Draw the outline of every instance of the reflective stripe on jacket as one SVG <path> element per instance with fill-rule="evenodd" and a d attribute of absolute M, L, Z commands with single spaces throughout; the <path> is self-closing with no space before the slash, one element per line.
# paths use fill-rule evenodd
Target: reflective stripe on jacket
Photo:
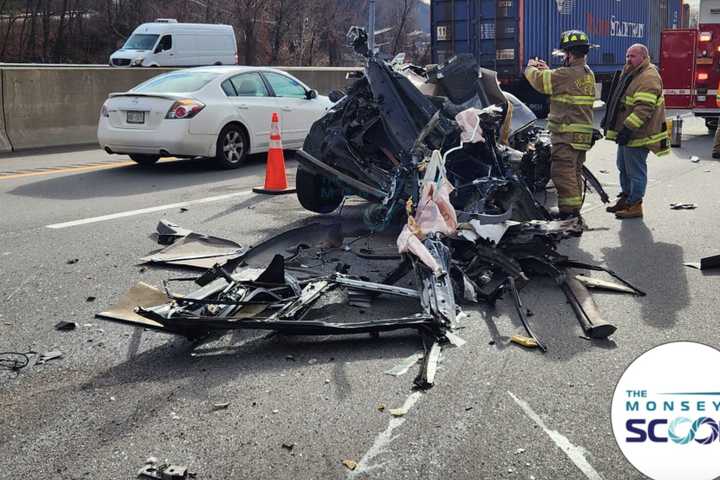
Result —
<path fill-rule="evenodd" d="M 539 92 L 550 96 L 550 112 L 548 118 L 548 128 L 552 135 L 552 143 L 557 144 L 567 144 L 578 150 L 589 150 L 592 144 L 593 118 L 593 105 L 595 98 L 595 77 L 585 61 L 576 59 L 567 67 L 563 67 L 553 70 L 543 70 L 533 67 L 528 67 L 524 73 L 531 86 Z"/>
<path fill-rule="evenodd" d="M 623 95 L 617 103 L 617 112 L 608 112 L 608 118 L 615 118 L 614 122 L 607 131 L 607 139 L 612 140 L 616 139 L 619 131 L 626 127 L 633 131 L 627 146 L 647 148 L 659 156 L 669 153 L 669 139 L 666 122 L 662 81 L 656 68 L 647 58 L 644 63 L 636 68 L 627 65 L 623 72 L 623 77 L 630 75 L 634 77 L 630 82 L 624 92 L 617 92 L 613 95 Z"/>

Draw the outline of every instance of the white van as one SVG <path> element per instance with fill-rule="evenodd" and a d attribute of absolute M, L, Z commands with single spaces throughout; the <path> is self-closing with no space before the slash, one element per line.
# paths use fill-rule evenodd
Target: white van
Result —
<path fill-rule="evenodd" d="M 143 24 L 136 28 L 123 47 L 112 54 L 110 58 L 110 65 L 118 67 L 176 67 L 218 65 L 232 65 L 238 63 L 236 38 L 232 25 L 180 23 L 173 19 L 159 19 L 154 22 Z"/>

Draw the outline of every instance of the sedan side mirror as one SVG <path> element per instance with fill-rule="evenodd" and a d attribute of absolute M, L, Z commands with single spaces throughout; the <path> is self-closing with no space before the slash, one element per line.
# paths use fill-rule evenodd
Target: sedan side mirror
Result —
<path fill-rule="evenodd" d="M 345 96 L 345 93 L 341 90 L 333 90 L 329 92 L 328 97 L 331 102 L 336 103 Z"/>
<path fill-rule="evenodd" d="M 306 93 L 306 98 L 309 100 L 316 98 L 317 98 L 318 94 L 318 93 L 316 90 L 312 89 L 313 90 L 308 90 Z"/>

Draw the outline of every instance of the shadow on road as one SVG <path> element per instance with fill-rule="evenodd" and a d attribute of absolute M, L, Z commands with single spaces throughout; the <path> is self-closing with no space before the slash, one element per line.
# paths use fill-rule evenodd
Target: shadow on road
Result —
<path fill-rule="evenodd" d="M 241 180 L 246 177 L 263 175 L 265 155 L 252 155 L 246 165 L 234 170 L 223 170 L 216 167 L 208 159 L 192 159 L 161 163 L 147 167 L 134 165 L 47 178 L 22 185 L 8 192 L 12 195 L 47 199 L 74 200 L 109 197 L 124 197 L 147 193 L 179 189 L 195 185 L 233 179 Z M 237 190 L 246 189 L 251 185 L 238 186 Z"/>
<path fill-rule="evenodd" d="M 637 277 L 636 283 L 646 290 L 648 295 L 636 298 L 641 307 L 642 321 L 657 329 L 671 329 L 677 321 L 679 312 L 690 304 L 686 268 L 683 264 L 683 248 L 679 245 L 654 241 L 652 233 L 642 220 L 622 221 L 619 231 L 620 247 L 602 249 L 607 267 L 620 273 L 631 274 Z"/>

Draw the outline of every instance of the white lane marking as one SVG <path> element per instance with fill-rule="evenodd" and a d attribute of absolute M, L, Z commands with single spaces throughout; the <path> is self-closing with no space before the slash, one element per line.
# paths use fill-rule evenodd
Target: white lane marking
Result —
<path fill-rule="evenodd" d="M 415 353 L 410 356 L 402 360 L 399 364 L 392 368 L 384 372 L 384 373 L 389 375 L 398 377 L 408 372 L 411 367 L 417 364 L 418 361 L 423 358 L 423 355 L 419 353 Z"/>
<path fill-rule="evenodd" d="M 553 441 L 566 455 L 585 475 L 589 480 L 603 480 L 603 478 L 590 464 L 585 456 L 588 452 L 582 447 L 573 445 L 565 436 L 554 430 L 550 430 L 545 424 L 538 414 L 532 410 L 529 404 L 515 396 L 512 392 L 508 391 L 508 395 L 519 405 L 526 415 L 545 431 L 545 432 Z"/>
<path fill-rule="evenodd" d="M 397 437 L 393 435 L 393 431 L 405 423 L 406 417 L 394 417 L 390 419 L 387 429 L 376 436 L 376 439 L 371 447 L 360 460 L 356 469 L 348 473 L 347 479 L 353 479 L 359 475 L 382 467 L 385 463 L 374 464 L 370 464 L 376 457 L 383 453 L 389 444 Z M 418 391 L 411 394 L 405 401 L 402 408 L 409 411 L 419 400 L 424 393 Z"/>
<path fill-rule="evenodd" d="M 141 209 L 122 212 L 102 216 L 94 217 L 68 222 L 46 225 L 46 228 L 55 229 L 60 229 L 122 218 L 160 211 L 174 208 L 178 208 L 193 205 L 214 202 L 251 194 L 254 193 L 250 190 L 240 192 L 177 203 Z"/>

